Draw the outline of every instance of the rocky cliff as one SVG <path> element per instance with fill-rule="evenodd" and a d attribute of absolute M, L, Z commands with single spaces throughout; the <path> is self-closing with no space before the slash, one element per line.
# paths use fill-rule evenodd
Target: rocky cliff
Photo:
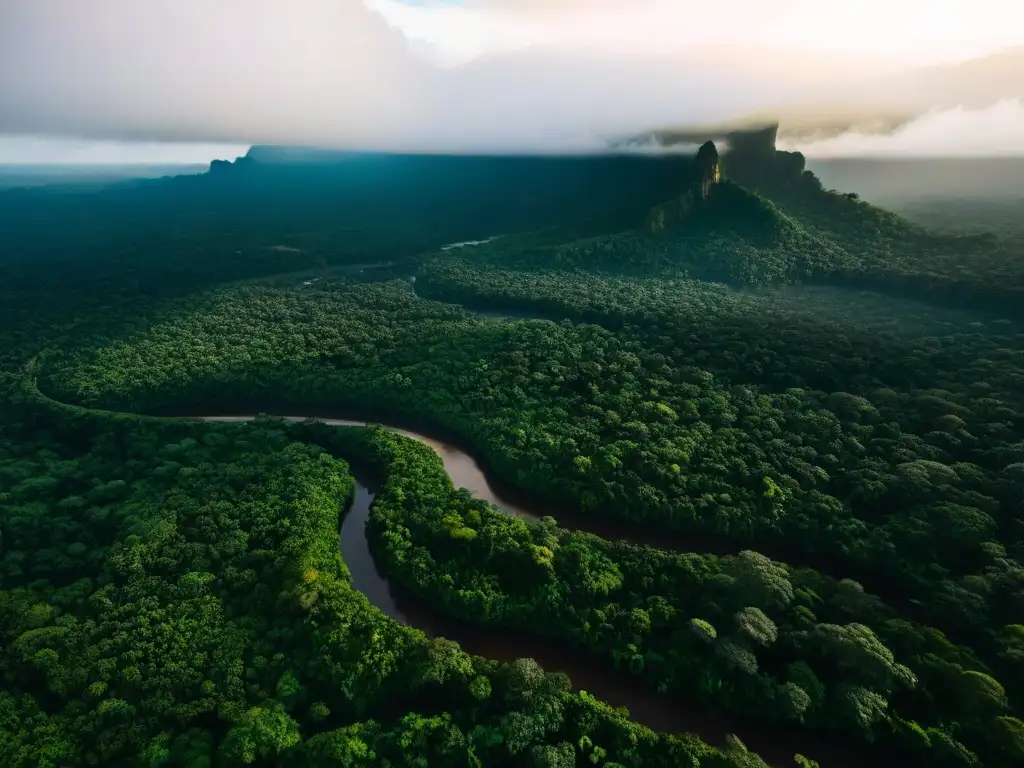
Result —
<path fill-rule="evenodd" d="M 713 141 L 707 141 L 701 146 L 693 160 L 682 183 L 684 190 L 682 194 L 653 208 L 647 218 L 646 228 L 652 232 L 677 227 L 685 223 L 691 218 L 700 214 L 700 209 L 710 204 L 714 188 L 722 179 L 722 165 L 716 145 Z"/>
<path fill-rule="evenodd" d="M 233 171 L 254 166 L 254 161 L 249 155 L 245 156 L 236 158 L 235 162 L 224 160 L 213 160 L 210 165 L 208 173 L 214 176 L 222 176 Z"/>
<path fill-rule="evenodd" d="M 756 130 L 729 132 L 724 137 L 728 147 L 722 159 L 723 168 L 727 175 L 742 184 L 760 189 L 799 184 L 806 180 L 806 159 L 802 153 L 777 150 L 776 144 L 779 126 L 775 124 Z"/>
<path fill-rule="evenodd" d="M 700 148 L 694 160 L 692 172 L 693 176 L 692 186 L 695 196 L 700 200 L 706 200 L 710 193 L 712 186 L 721 180 L 721 165 L 718 151 L 713 141 L 707 141 Z"/>

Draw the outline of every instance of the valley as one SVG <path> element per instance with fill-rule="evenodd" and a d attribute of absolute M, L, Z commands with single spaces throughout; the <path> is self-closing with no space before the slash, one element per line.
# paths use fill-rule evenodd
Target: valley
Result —
<path fill-rule="evenodd" d="M 0 229 L 18 252 L 4 263 L 0 375 L 0 765 L 452 765 L 786 767 L 881 765 L 1011 767 L 1024 758 L 1024 351 L 1021 231 L 929 228 L 822 185 L 797 152 L 776 152 L 771 132 L 722 154 L 707 144 L 696 157 L 567 159 L 368 157 L 295 165 L 253 157 L 197 177 L 120 185 L 71 203 L 38 190 L 3 192 Z M 66 226 L 34 227 L 44 214 Z"/>

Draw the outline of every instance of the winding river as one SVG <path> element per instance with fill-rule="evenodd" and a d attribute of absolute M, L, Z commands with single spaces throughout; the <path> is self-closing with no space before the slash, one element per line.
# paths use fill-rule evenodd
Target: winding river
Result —
<path fill-rule="evenodd" d="M 688 702 L 653 692 L 645 683 L 628 673 L 611 670 L 599 660 L 560 641 L 511 630 L 485 628 L 441 616 L 419 602 L 404 596 L 381 574 L 370 551 L 365 529 L 375 493 L 374 480 L 353 467 L 357 482 L 355 496 L 341 523 L 340 549 L 352 575 L 353 586 L 390 617 L 417 628 L 429 636 L 453 640 L 469 653 L 504 661 L 532 656 L 545 670 L 566 672 L 576 690 L 582 689 L 615 706 L 627 706 L 631 718 L 658 731 L 694 733 L 710 744 L 724 745 L 726 734 L 734 733 L 752 750 L 774 765 L 791 766 L 795 751 L 822 763 L 823 768 L 899 764 L 844 738 L 783 724 L 757 722 L 710 710 L 697 702 Z M 609 538 L 638 539 L 626 532 L 627 525 L 601 521 L 538 504 L 527 504 L 519 494 L 491 481 L 476 460 L 458 446 L 414 431 L 383 425 L 392 431 L 427 444 L 437 452 L 456 487 L 462 487 L 507 512 L 532 520 L 546 514 L 556 516 L 561 526 L 585 530 Z M 254 416 L 206 416 L 195 419 L 213 422 L 242 422 L 254 420 Z M 316 419 L 331 426 L 366 426 L 368 422 L 340 419 Z M 282 417 L 289 422 L 304 422 L 308 416 Z M 663 535 L 659 546 L 668 544 Z M 691 538 L 691 551 L 696 542 Z"/>

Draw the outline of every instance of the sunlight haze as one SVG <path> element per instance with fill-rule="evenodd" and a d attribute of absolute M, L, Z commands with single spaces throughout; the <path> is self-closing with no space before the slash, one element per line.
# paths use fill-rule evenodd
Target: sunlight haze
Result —
<path fill-rule="evenodd" d="M 587 45 L 638 46 L 648 51 L 660 49 L 675 53 L 684 46 L 707 44 L 763 44 L 834 55 L 849 55 L 876 66 L 930 64 L 960 60 L 1024 42 L 1024 9 L 999 0 L 939 0 L 929 3 L 925 14 L 918 5 L 874 0 L 852 3 L 829 0 L 735 0 L 723 6 L 675 0 L 563 0 L 551 2 L 474 1 L 409 3 L 398 0 L 367 0 L 367 4 L 412 38 L 430 42 L 444 61 L 466 60 L 485 53 L 534 45 Z"/>
<path fill-rule="evenodd" d="M 57 0 L 6 0 L 0 11 L 0 134 L 93 140 L 230 144 L 273 143 L 397 151 L 496 152 L 602 151 L 612 141 L 665 128 L 781 121 L 780 139 L 814 154 L 1003 154 L 1024 152 L 1024 6 L 996 0 L 939 0 L 922 6 L 870 0 L 858 3 L 802 0 L 736 1 L 721 5 L 673 0 L 522 2 L 491 0 L 405 3 L 391 0 L 298 0 L 287 3 L 98 0 L 73 5 Z"/>

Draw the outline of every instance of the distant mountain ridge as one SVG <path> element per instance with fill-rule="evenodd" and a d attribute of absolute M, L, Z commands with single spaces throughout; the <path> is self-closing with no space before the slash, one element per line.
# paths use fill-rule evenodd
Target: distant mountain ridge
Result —
<path fill-rule="evenodd" d="M 209 169 L 205 164 L 181 163 L 177 164 L 157 164 L 145 165 L 139 164 L 119 165 L 73 164 L 0 164 L 0 190 L 19 188 L 47 186 L 60 186 L 84 191 L 85 187 L 94 188 L 133 179 L 204 173 Z"/>
<path fill-rule="evenodd" d="M 700 229 L 721 228 L 762 236 L 774 234 L 776 230 L 800 228 L 763 195 L 794 190 L 803 195 L 822 194 L 821 185 L 813 174 L 806 170 L 806 160 L 801 153 L 776 150 L 777 125 L 747 132 L 735 132 L 728 135 L 728 150 L 720 157 L 715 141 L 707 140 L 693 158 L 687 177 L 681 180 L 681 194 L 652 208 L 643 227 L 652 233 L 664 230 L 691 231 Z"/>
<path fill-rule="evenodd" d="M 235 162 L 215 161 L 207 173 L 131 181 L 58 194 L 41 189 L 0 190 L 0 236 L 8 247 L 6 279 L 34 285 L 74 273 L 79 280 L 100 280 L 95 264 L 102 260 L 109 274 L 149 281 L 144 289 L 161 293 L 167 284 L 199 284 L 210 275 L 239 278 L 324 265 L 385 262 L 410 266 L 449 243 L 503 238 L 465 255 L 545 268 L 596 269 L 657 275 L 671 272 L 744 285 L 814 280 L 842 280 L 964 302 L 1024 306 L 1018 251 L 992 240 L 937 235 L 849 194 L 827 190 L 800 154 L 776 149 L 777 128 L 770 125 L 724 136 L 724 152 L 708 140 L 695 155 L 616 154 L 566 157 L 392 155 L 255 146 Z M 978 252 L 987 271 L 966 275 L 961 264 Z"/>

